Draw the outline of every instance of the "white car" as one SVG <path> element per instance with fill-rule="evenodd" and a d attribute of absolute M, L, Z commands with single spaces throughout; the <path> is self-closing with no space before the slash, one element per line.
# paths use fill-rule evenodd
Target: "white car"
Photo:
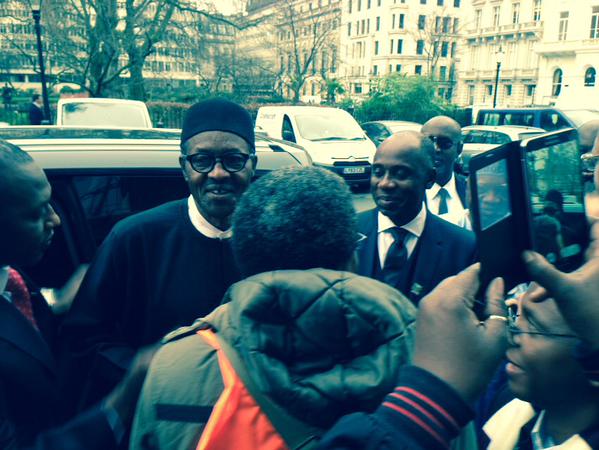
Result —
<path fill-rule="evenodd" d="M 383 120 L 381 121 L 374 121 L 366 122 L 361 125 L 368 136 L 377 147 L 386 139 L 393 134 L 404 131 L 416 131 L 421 132 L 422 124 L 410 121 L 390 120 Z"/>
<path fill-rule="evenodd" d="M 468 171 L 468 164 L 471 157 L 475 155 L 510 142 L 529 138 L 547 132 L 540 128 L 520 126 L 494 126 L 474 125 L 462 128 L 462 134 L 463 150 L 460 159 L 460 163 L 465 170 Z"/>
<path fill-rule="evenodd" d="M 152 128 L 152 123 L 147 106 L 141 101 L 107 98 L 65 98 L 58 101 L 57 108 L 56 125 L 108 128 Z"/>

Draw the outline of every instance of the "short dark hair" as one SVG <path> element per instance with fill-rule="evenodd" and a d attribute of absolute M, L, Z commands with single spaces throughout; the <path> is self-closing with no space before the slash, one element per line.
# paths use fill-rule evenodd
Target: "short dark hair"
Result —
<path fill-rule="evenodd" d="M 39 94 L 33 94 L 32 97 L 32 101 L 35 101 L 39 99 L 40 97 L 41 99 L 41 95 Z"/>
<path fill-rule="evenodd" d="M 353 207 L 351 192 L 341 177 L 325 169 L 314 167 L 288 167 L 271 172 L 252 184 L 240 200 L 233 217 L 233 232 L 232 245 L 235 258 L 244 276 L 275 270 L 322 268 L 337 270 L 344 268 L 350 260 L 356 247 L 356 236 L 355 211 Z"/>

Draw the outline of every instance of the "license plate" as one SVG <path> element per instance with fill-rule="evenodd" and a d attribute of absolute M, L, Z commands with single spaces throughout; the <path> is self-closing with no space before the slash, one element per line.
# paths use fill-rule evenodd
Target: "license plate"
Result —
<path fill-rule="evenodd" d="M 364 166 L 360 166 L 356 167 L 347 167 L 343 168 L 343 174 L 360 174 L 365 173 L 366 167 Z"/>

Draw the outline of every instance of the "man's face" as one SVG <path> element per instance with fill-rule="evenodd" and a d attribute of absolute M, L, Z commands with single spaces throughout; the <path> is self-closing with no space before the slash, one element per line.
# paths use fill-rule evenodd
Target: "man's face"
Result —
<path fill-rule="evenodd" d="M 562 318 L 553 299 L 538 303 L 531 302 L 526 295 L 517 308 L 519 315 L 516 322 L 516 329 L 523 333 L 510 333 L 510 345 L 506 353 L 508 363 L 506 370 L 510 389 L 518 398 L 532 403 L 538 407 L 543 408 L 550 404 L 558 405 L 563 401 L 581 400 L 587 395 L 594 395 L 589 393 L 588 383 L 580 366 L 574 358 L 573 352 L 578 340 Z M 550 335 L 533 333 L 550 333 Z"/>
<path fill-rule="evenodd" d="M 420 148 L 421 142 L 417 137 L 409 134 L 403 134 L 391 138 L 382 143 L 376 152 L 374 158 L 370 183 L 372 196 L 380 211 L 391 219 L 399 226 L 409 222 L 419 213 L 423 203 L 426 189 L 431 186 L 434 181 L 434 170 L 426 167 L 425 159 Z"/>
<path fill-rule="evenodd" d="M 2 175 L 5 179 L 2 185 L 4 192 L 0 196 L 0 228 L 2 232 L 0 236 L 0 265 L 4 264 L 30 266 L 40 261 L 50 244 L 56 227 L 60 225 L 60 220 L 50 204 L 51 188 L 42 170 L 33 163 L 18 166 L 15 170 Z"/>
<path fill-rule="evenodd" d="M 203 217 L 213 225 L 223 230 L 229 228 L 231 216 L 235 209 L 238 200 L 249 185 L 253 176 L 255 167 L 255 158 L 250 158 L 241 171 L 233 172 L 228 172 L 220 161 L 216 163 L 209 173 L 199 173 L 192 168 L 190 163 L 184 159 L 180 160 L 183 174 L 198 208 Z M 191 155 L 202 153 L 219 158 L 229 154 L 239 154 L 250 155 L 250 148 L 247 142 L 237 135 L 228 132 L 214 131 L 207 131 L 194 136 L 185 143 L 186 154 Z"/>
<path fill-rule="evenodd" d="M 452 175 L 454 170 L 454 164 L 459 154 L 461 135 L 459 129 L 443 120 L 433 120 L 425 124 L 422 128 L 422 133 L 426 136 L 431 137 L 435 143 L 435 168 L 437 173 L 436 178 L 437 183 L 443 185 L 448 182 Z"/>

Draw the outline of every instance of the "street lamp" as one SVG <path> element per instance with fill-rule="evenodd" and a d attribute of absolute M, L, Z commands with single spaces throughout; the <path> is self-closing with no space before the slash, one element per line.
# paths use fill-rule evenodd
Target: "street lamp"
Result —
<path fill-rule="evenodd" d="M 41 36 L 41 27 L 40 23 L 41 15 L 41 6 L 42 0 L 38 2 L 33 2 L 32 13 L 35 24 L 35 29 L 37 42 L 38 60 L 40 71 L 40 77 L 42 88 L 42 95 L 44 107 L 44 113 L 45 119 L 49 122 L 51 122 L 51 117 L 47 87 L 46 82 L 42 43 Z"/>
<path fill-rule="evenodd" d="M 496 53 L 496 72 L 494 92 L 493 103 L 493 108 L 495 108 L 497 103 L 497 96 L 499 80 L 501 65 L 503 61 L 504 53 L 501 46 L 499 46 L 499 48 Z"/>

